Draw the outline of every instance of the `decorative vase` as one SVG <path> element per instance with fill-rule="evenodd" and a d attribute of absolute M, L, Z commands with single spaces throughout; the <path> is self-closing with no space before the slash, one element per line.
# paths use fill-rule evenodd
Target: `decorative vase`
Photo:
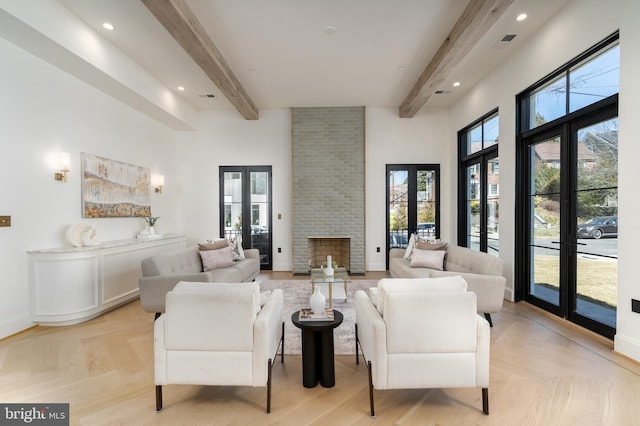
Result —
<path fill-rule="evenodd" d="M 155 227 L 153 226 L 149 226 L 148 232 L 149 230 L 149 235 L 155 235 Z"/>
<path fill-rule="evenodd" d="M 332 259 L 331 255 L 328 255 L 327 258 L 327 265 L 326 267 L 322 266 L 322 270 L 323 270 L 325 276 L 333 276 L 334 274 L 334 270 L 332 265 Z"/>
<path fill-rule="evenodd" d="M 320 287 L 316 285 L 314 288 L 314 291 L 310 298 L 310 307 L 314 314 L 320 314 L 324 313 L 325 309 L 326 301 L 325 297 L 320 290 Z"/>

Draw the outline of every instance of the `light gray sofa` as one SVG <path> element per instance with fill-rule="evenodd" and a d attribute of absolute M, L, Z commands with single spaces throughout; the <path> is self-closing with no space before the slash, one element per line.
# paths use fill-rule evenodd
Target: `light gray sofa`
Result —
<path fill-rule="evenodd" d="M 192 247 L 184 248 L 148 257 L 141 262 L 142 276 L 139 280 L 140 299 L 143 309 L 148 312 L 156 313 L 156 317 L 165 311 L 165 295 L 170 291 L 181 281 L 196 282 L 215 282 L 230 283 L 251 282 L 258 276 L 260 269 L 259 251 L 255 249 L 244 249 L 245 260 L 235 261 L 233 266 L 204 271 L 198 245 Z"/>
<path fill-rule="evenodd" d="M 476 251 L 463 247 L 448 245 L 444 262 L 444 270 L 440 270 L 410 266 L 410 260 L 404 259 L 405 249 L 391 249 L 389 255 L 389 272 L 392 278 L 423 278 L 459 275 L 463 277 L 468 285 L 468 290 L 477 294 L 477 308 L 479 313 L 483 313 L 489 322 L 492 323 L 490 314 L 500 312 L 503 303 L 506 278 L 502 275 L 504 265 L 503 260 L 496 256 Z"/>

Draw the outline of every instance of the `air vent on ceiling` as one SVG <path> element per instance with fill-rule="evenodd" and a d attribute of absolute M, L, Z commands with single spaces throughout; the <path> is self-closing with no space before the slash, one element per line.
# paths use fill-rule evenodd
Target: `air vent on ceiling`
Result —
<path fill-rule="evenodd" d="M 495 43 L 494 48 L 497 49 L 503 49 L 507 47 L 514 39 L 516 36 L 516 34 L 505 34 Z"/>
<path fill-rule="evenodd" d="M 448 94 L 452 92 L 448 90 L 436 90 L 435 93 L 435 94 L 439 95 L 446 94 Z"/>
<path fill-rule="evenodd" d="M 199 94 L 198 96 L 201 98 L 215 98 L 215 95 L 213 94 Z"/>

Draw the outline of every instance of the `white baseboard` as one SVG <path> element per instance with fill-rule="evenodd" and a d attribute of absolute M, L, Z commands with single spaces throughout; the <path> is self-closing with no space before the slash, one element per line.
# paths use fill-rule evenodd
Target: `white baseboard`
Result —
<path fill-rule="evenodd" d="M 508 300 L 509 301 L 514 302 L 514 292 L 512 288 L 505 288 L 504 293 L 504 299 Z"/>
<path fill-rule="evenodd" d="M 293 264 L 291 263 L 276 263 L 274 262 L 272 266 L 272 271 L 285 272 L 294 270 L 293 269 Z"/>
<path fill-rule="evenodd" d="M 366 267 L 366 271 L 386 271 L 386 264 L 384 263 L 368 263 Z"/>
<path fill-rule="evenodd" d="M 31 321 L 30 315 L 24 315 L 17 317 L 11 318 L 0 323 L 0 340 L 30 328 L 37 325 Z"/>
<path fill-rule="evenodd" d="M 640 362 L 640 341 L 617 333 L 614 338 L 614 350 L 619 353 L 637 361 Z"/>

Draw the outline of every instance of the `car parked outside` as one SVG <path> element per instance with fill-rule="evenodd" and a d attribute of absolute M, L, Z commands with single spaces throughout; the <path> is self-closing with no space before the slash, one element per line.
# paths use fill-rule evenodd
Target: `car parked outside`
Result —
<path fill-rule="evenodd" d="M 617 237 L 618 233 L 617 216 L 604 216 L 602 217 L 596 217 L 583 224 L 579 224 L 577 227 L 577 238 L 591 238 L 598 239 L 609 236 L 612 237 Z"/>
<path fill-rule="evenodd" d="M 403 248 L 407 247 L 408 243 L 408 238 L 406 229 L 405 231 L 392 231 L 389 236 L 389 244 L 390 248 Z"/>
<path fill-rule="evenodd" d="M 423 222 L 417 224 L 417 228 L 416 232 L 419 237 L 424 238 L 431 238 L 435 236 L 435 231 L 436 231 L 434 222 Z"/>

